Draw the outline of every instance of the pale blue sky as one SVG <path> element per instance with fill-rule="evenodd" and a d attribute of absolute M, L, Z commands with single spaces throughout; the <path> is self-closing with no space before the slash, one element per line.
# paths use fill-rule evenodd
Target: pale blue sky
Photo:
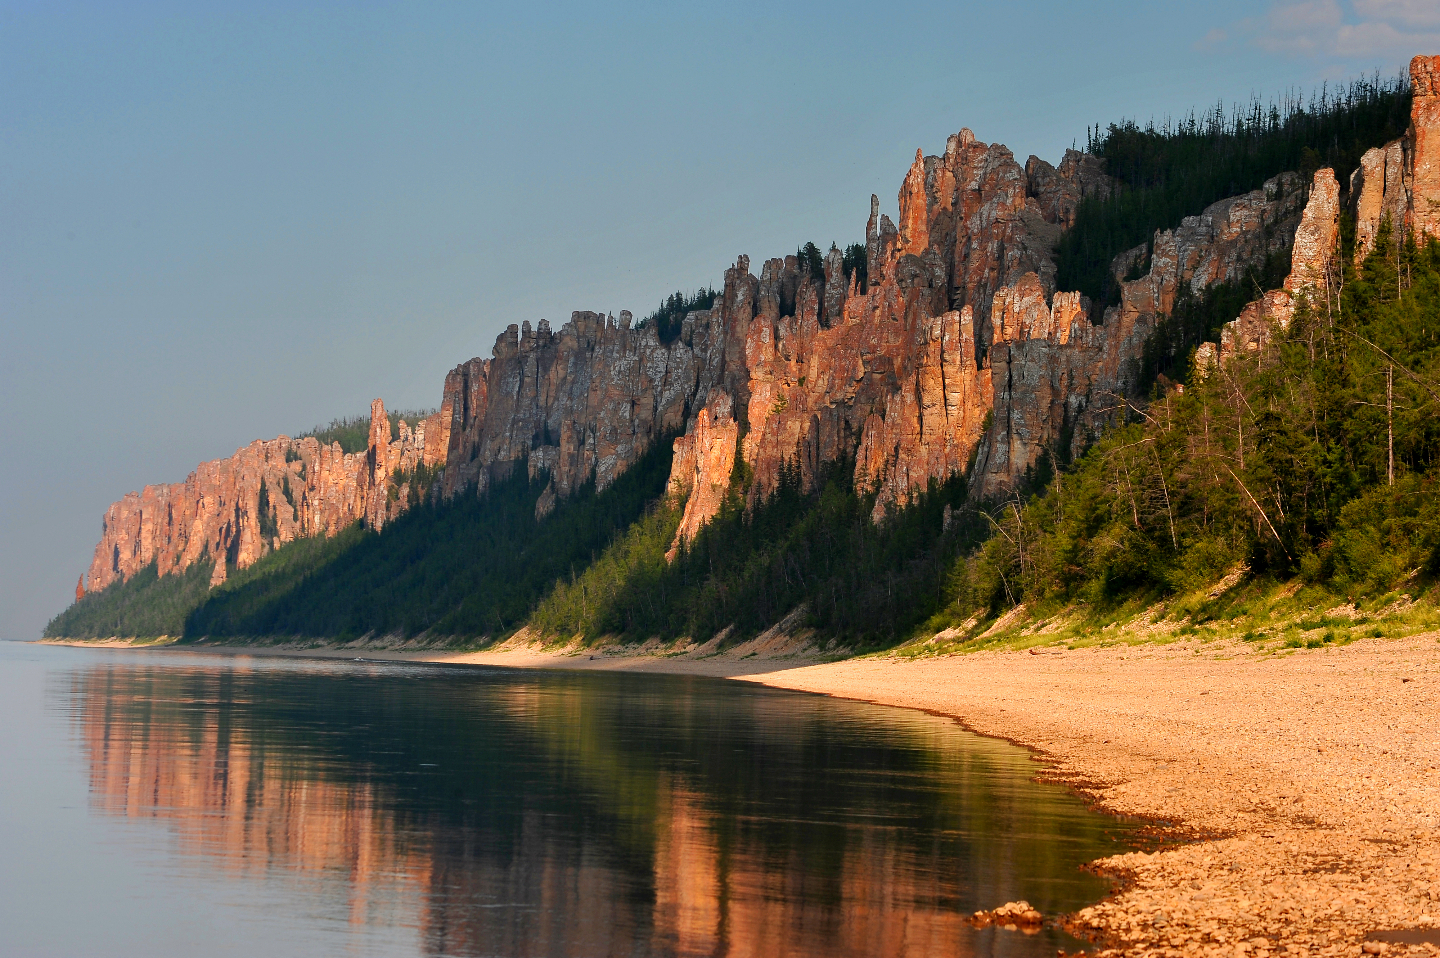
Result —
<path fill-rule="evenodd" d="M 148 482 L 180 481 L 198 461 L 230 454 L 239 445 L 365 410 L 377 394 L 393 406 L 435 405 L 446 369 L 488 350 L 509 322 L 567 319 L 572 309 L 648 312 L 666 292 L 713 283 L 740 252 L 756 260 L 814 242 L 861 240 L 871 192 L 893 216 L 896 192 L 917 146 L 934 154 L 959 127 L 1053 161 L 1093 123 L 1170 114 L 1379 70 L 1392 75 L 1416 52 L 1440 53 L 1440 5 L 1431 0 L 1323 0 L 1264 8 L 1251 3 L 1031 3 L 625 5 L 0 3 L 0 399 L 8 413 L 0 427 L 0 638 L 31 638 L 67 601 L 88 562 L 106 504 Z"/>

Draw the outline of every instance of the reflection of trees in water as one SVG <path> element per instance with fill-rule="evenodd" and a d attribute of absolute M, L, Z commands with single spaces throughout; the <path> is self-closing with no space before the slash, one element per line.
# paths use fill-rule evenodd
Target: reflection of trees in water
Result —
<path fill-rule="evenodd" d="M 246 877 L 280 865 L 316 887 L 339 882 L 351 923 L 418 924 L 428 951 L 447 954 L 755 954 L 902 955 L 965 952 L 978 936 L 961 919 L 968 911 L 1024 896 L 1047 911 L 1074 908 L 1097 889 L 1077 873 L 1076 864 L 1112 850 L 1103 833 L 1116 825 L 1084 811 L 1072 797 L 1029 781 L 1024 757 L 1009 747 L 974 739 L 942 719 L 751 687 L 671 678 L 282 665 L 267 663 L 257 668 L 96 668 L 74 672 L 73 690 L 96 803 L 112 813 L 169 820 L 183 847 Z"/>

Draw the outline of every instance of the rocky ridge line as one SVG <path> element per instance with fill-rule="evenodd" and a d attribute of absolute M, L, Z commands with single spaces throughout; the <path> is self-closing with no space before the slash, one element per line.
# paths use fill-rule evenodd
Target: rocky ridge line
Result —
<path fill-rule="evenodd" d="M 1307 208 L 1300 178 L 1285 173 L 1250 193 L 1220 201 L 1115 261 L 1117 279 L 1148 253 L 1147 275 L 1121 284 L 1121 299 L 1092 324 L 1092 304 L 1077 293 L 1055 290 L 1054 246 L 1082 198 L 1113 189 L 1099 159 L 1069 150 L 1057 167 L 1031 156 L 1023 168 L 1004 145 L 985 144 L 965 129 L 949 138 L 943 156 L 917 154 L 899 192 L 899 227 L 882 214 L 874 196 L 866 229 L 867 284 L 845 274 L 839 250 L 831 250 L 817 276 L 794 256 L 767 260 L 756 277 L 744 255 L 725 273 L 723 293 L 712 308 L 687 314 L 676 339 L 662 343 L 655 328 L 592 312 L 576 312 L 557 333 L 547 323 L 512 325 L 498 337 L 491 358 L 466 361 L 446 375 L 441 410 L 394 444 L 374 426 L 367 452 L 351 456 L 310 439 L 262 441 L 200 467 L 182 483 L 146 487 L 110 506 L 90 569 L 76 590 L 99 589 L 155 561 L 161 574 L 180 571 L 207 553 L 241 569 L 293 538 L 332 532 L 360 519 L 379 529 L 414 498 L 402 475 L 420 465 L 443 469 L 438 488 L 444 496 L 480 493 L 518 467 L 550 477 L 536 511 L 541 515 L 591 479 L 602 490 L 656 441 L 677 432 L 670 487 L 687 498 L 679 535 L 690 539 L 718 512 L 739 455 L 754 477 L 747 493 L 751 504 L 777 489 L 783 465 L 794 464 L 808 488 L 830 464 L 853 457 L 856 482 L 878 492 L 875 516 L 968 467 L 976 496 L 996 495 L 1012 487 L 1045 453 L 1076 452 L 1118 415 L 1119 399 L 1133 390 L 1133 360 L 1185 285 L 1196 292 L 1232 278 L 1295 240 L 1295 264 L 1287 284 L 1242 316 L 1209 356 L 1253 342 L 1327 272 L 1339 182 L 1317 176 Z M 1440 58 L 1417 57 L 1410 67 L 1415 93 L 1411 130 L 1403 140 L 1370 152 L 1351 181 L 1361 236 L 1373 236 L 1385 214 L 1427 235 L 1440 235 L 1440 162 L 1434 155 L 1440 122 Z M 260 535 L 259 499 L 262 482 L 275 515 L 275 535 Z M 227 563 L 216 563 L 215 582 L 223 581 Z"/>
<path fill-rule="evenodd" d="M 272 550 L 295 539 L 335 533 L 360 519 L 376 530 L 405 510 L 413 497 L 409 478 L 419 464 L 434 467 L 444 465 L 444 431 L 438 414 L 418 423 L 414 430 L 401 421 L 398 441 L 392 442 L 382 399 L 373 401 L 369 446 L 364 453 L 348 454 L 336 443 L 324 445 L 314 438 L 257 440 L 228 457 L 202 463 L 181 483 L 149 485 L 109 506 L 102 521 L 102 535 L 89 568 L 77 586 L 77 598 L 128 578 L 154 561 L 160 576 L 183 571 L 204 556 L 216 559 L 210 585 L 225 581 L 229 568 L 244 569 Z M 273 521 L 273 535 L 262 535 L 261 485 L 269 514 L 267 526 Z"/>

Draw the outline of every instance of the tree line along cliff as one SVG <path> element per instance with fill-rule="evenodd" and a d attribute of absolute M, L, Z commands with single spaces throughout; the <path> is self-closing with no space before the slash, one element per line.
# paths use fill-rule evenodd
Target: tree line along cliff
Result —
<path fill-rule="evenodd" d="M 1048 476 L 1132 421 L 1189 372 L 1184 359 L 1196 344 L 1204 370 L 1239 368 L 1232 356 L 1264 353 L 1276 328 L 1286 336 L 1346 279 L 1337 262 L 1361 270 L 1383 243 L 1409 238 L 1421 262 L 1426 238 L 1440 231 L 1435 58 L 1416 57 L 1408 83 L 1325 115 L 1357 111 L 1352 140 L 1329 139 L 1332 153 L 1362 156 L 1352 177 L 1269 170 L 1258 187 L 1211 203 L 1113 256 L 1102 299 L 1059 287 L 1067 249 L 1087 219 L 1146 188 L 1115 176 L 1098 156 L 1070 150 L 1056 167 L 1032 157 L 1022 166 L 1006 148 L 958 132 L 938 156 L 917 155 L 898 192 L 898 224 L 871 205 L 863 251 L 769 259 L 753 274 L 743 255 L 727 271 L 709 306 L 655 323 L 578 311 L 563 327 L 513 325 L 498 337 L 491 358 L 469 360 L 446 375 L 439 411 L 393 436 L 381 401 L 375 402 L 368 448 L 352 455 L 311 438 L 254 443 L 227 459 L 203 464 L 182 483 L 148 487 L 112 505 L 77 597 L 122 585 L 153 565 L 157 581 L 207 563 L 212 587 L 307 538 L 335 539 L 355 525 L 377 534 L 424 502 L 428 508 L 523 488 L 535 529 L 579 496 L 595 499 L 662 443 L 669 462 L 660 511 L 637 509 L 575 559 L 571 583 L 633 522 L 664 539 L 666 564 L 679 569 L 717 522 L 749 522 L 786 495 L 814 504 L 828 486 L 852 497 L 876 532 L 942 490 L 947 517 L 1045 486 Z M 1285 281 L 1236 316 L 1219 305 L 1289 260 Z M 940 534 L 924 537 L 937 602 L 948 580 L 939 570 L 965 550 L 954 542 L 936 552 Z M 1409 128 L 1387 142 L 1368 142 L 1384 132 L 1398 102 L 1408 103 Z M 445 618 L 432 616 L 402 627 L 422 631 Z M 1204 313 L 1205 320 L 1182 328 L 1176 317 Z M 1132 238 L 1111 229 L 1110 246 Z"/>

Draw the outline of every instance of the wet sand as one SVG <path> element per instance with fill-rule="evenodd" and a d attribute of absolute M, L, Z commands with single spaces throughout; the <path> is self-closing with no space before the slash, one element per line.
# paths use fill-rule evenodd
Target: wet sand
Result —
<path fill-rule="evenodd" d="M 1066 782 L 1109 811 L 1151 819 L 1187 843 L 1105 859 L 1097 865 L 1123 882 L 1121 893 L 1068 919 L 1072 930 L 1098 942 L 1091 952 L 1135 955 L 1440 954 L 1440 634 L 1397 640 L 1365 639 L 1346 646 L 1265 654 L 1246 644 L 1182 644 L 975 654 L 915 659 L 867 658 L 827 662 L 753 654 L 746 657 L 563 654 L 525 647 L 478 653 L 275 649 L 263 653 L 438 661 L 525 667 L 605 669 L 716 675 L 954 716 L 977 733 L 1009 739 L 1032 749 L 1047 764 L 1043 776 Z M 1418 944 L 1366 940 L 1405 928 Z"/>

